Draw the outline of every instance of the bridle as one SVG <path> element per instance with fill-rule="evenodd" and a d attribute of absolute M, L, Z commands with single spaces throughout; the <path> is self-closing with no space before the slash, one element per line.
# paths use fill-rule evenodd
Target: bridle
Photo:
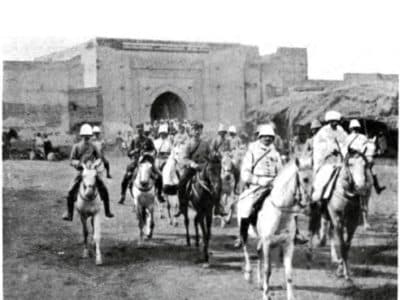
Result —
<path fill-rule="evenodd" d="M 85 201 L 94 201 L 98 195 L 98 190 L 95 184 L 94 186 L 94 191 L 95 191 L 92 197 L 90 198 L 89 198 L 82 194 L 81 189 L 79 189 L 79 193 L 78 193 L 81 199 Z M 84 184 L 83 181 L 82 184 Z"/>
<path fill-rule="evenodd" d="M 351 192 L 351 194 L 354 190 L 354 178 L 352 173 L 349 167 L 348 163 L 350 158 L 355 155 L 359 155 L 363 160 L 365 162 L 365 166 L 364 171 L 366 171 L 366 169 L 369 164 L 369 162 L 367 158 L 364 153 L 357 150 L 356 149 L 348 148 L 348 151 L 345 158 L 344 159 L 344 167 L 345 175 L 348 181 L 349 185 L 349 192 Z"/>

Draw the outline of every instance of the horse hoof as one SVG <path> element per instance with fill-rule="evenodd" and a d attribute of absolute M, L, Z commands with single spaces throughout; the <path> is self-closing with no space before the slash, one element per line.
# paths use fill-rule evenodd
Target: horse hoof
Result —
<path fill-rule="evenodd" d="M 103 264 L 103 262 L 101 258 L 96 258 L 96 265 L 99 266 Z"/>
<path fill-rule="evenodd" d="M 202 266 L 202 268 L 206 269 L 210 268 L 210 265 L 207 261 L 207 263 L 203 263 Z"/>
<path fill-rule="evenodd" d="M 178 227 L 179 223 L 177 222 L 175 222 L 174 225 L 174 227 Z"/>
<path fill-rule="evenodd" d="M 247 282 L 249 283 L 253 282 L 252 281 L 251 271 L 245 271 L 244 273 L 244 277 Z"/>
<path fill-rule="evenodd" d="M 367 231 L 371 229 L 371 228 L 370 224 L 366 223 L 363 228 L 364 228 L 365 231 Z"/>

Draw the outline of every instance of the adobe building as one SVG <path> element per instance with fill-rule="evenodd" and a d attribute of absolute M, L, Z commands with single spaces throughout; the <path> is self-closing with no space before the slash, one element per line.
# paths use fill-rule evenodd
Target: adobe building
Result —
<path fill-rule="evenodd" d="M 196 119 L 205 122 L 206 129 L 215 129 L 219 122 L 240 125 L 248 108 L 267 105 L 269 99 L 286 94 L 294 87 L 308 83 L 314 87 L 319 85 L 338 84 L 343 81 L 309 81 L 307 74 L 307 50 L 303 48 L 278 48 L 275 54 L 260 55 L 257 47 L 239 44 L 162 41 L 122 39 L 96 38 L 81 45 L 37 58 L 33 61 L 4 61 L 3 104 L 3 124 L 17 123 L 18 127 L 31 127 L 37 130 L 55 130 L 68 133 L 75 132 L 84 121 L 103 126 L 106 135 L 111 136 L 138 123 L 157 119 L 174 118 Z M 354 73 L 347 76 L 352 80 L 365 80 Z"/>
<path fill-rule="evenodd" d="M 212 128 L 220 122 L 239 124 L 247 107 L 263 103 L 289 86 L 307 79 L 307 56 L 306 49 L 296 48 L 279 48 L 275 54 L 260 56 L 257 47 L 238 44 L 203 43 L 96 38 L 78 46 L 37 58 L 33 61 L 4 61 L 3 121 L 12 118 L 23 119 L 26 126 L 54 128 L 67 132 L 74 131 L 83 121 L 103 125 L 107 134 L 136 123 L 165 118 L 182 118 L 202 120 L 208 128 Z"/>

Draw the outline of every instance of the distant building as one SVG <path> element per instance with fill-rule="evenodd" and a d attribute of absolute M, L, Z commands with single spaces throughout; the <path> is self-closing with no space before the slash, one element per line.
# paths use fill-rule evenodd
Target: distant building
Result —
<path fill-rule="evenodd" d="M 33 61 L 4 61 L 3 104 L 3 120 L 24 119 L 24 126 L 48 127 L 67 132 L 75 131 L 83 121 L 103 125 L 106 134 L 114 134 L 119 130 L 135 123 L 164 118 L 184 118 L 202 120 L 208 128 L 214 127 L 220 122 L 240 124 L 248 107 L 268 104 L 268 99 L 286 94 L 290 88 L 307 82 L 307 51 L 303 48 L 279 48 L 275 54 L 260 56 L 258 47 L 238 44 L 182 42 L 96 38 L 78 46 L 38 58 Z"/>

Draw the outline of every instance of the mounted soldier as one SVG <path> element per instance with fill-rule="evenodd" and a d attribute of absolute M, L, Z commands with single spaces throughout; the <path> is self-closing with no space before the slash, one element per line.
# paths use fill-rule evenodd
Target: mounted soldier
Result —
<path fill-rule="evenodd" d="M 74 202 L 76 201 L 77 195 L 82 177 L 81 173 L 83 169 L 82 165 L 91 160 L 101 159 L 102 157 L 96 146 L 90 141 L 93 134 L 92 127 L 88 124 L 82 124 L 80 131 L 80 135 L 82 139 L 80 142 L 73 145 L 70 158 L 70 163 L 78 172 L 72 183 L 67 196 L 67 212 L 63 215 L 62 219 L 66 221 L 72 221 L 73 219 Z M 106 186 L 99 176 L 96 176 L 96 184 L 101 198 L 103 202 L 106 217 L 110 218 L 114 217 L 110 210 L 110 204 L 109 195 Z"/>
<path fill-rule="evenodd" d="M 229 152 L 231 151 L 230 144 L 229 140 L 226 138 L 227 132 L 226 127 L 222 124 L 220 124 L 218 128 L 218 136 L 214 139 L 212 141 L 210 146 L 211 148 L 212 153 L 217 154 L 221 154 L 225 152 Z"/>
<path fill-rule="evenodd" d="M 313 154 L 313 141 L 314 137 L 322 126 L 322 125 L 319 120 L 316 119 L 312 121 L 310 128 L 311 132 L 311 136 L 307 139 L 306 144 L 305 142 L 304 152 L 309 154 L 312 158 Z"/>
<path fill-rule="evenodd" d="M 366 144 L 367 144 L 368 140 L 368 139 L 365 135 L 361 133 L 361 126 L 358 120 L 354 119 L 350 121 L 349 127 L 350 133 L 346 141 L 346 149 L 360 151 L 358 152 L 363 152 Z M 373 166 L 372 157 L 370 162 L 369 160 L 369 169 L 370 169 L 373 181 L 373 184 L 377 194 L 380 194 L 384 189 L 385 191 L 386 187 L 380 187 L 377 176 L 373 168 Z"/>
<path fill-rule="evenodd" d="M 108 179 L 112 178 L 110 172 L 110 164 L 108 160 L 106 158 L 104 154 L 105 144 L 105 140 L 100 137 L 101 131 L 100 127 L 94 125 L 93 130 L 94 137 L 92 141 L 93 143 L 97 148 L 101 154 L 102 160 L 107 173 L 106 175 Z"/>
<path fill-rule="evenodd" d="M 186 144 L 186 143 L 188 139 L 189 138 L 187 133 L 186 132 L 185 126 L 183 123 L 179 123 L 178 126 L 178 132 L 174 137 L 173 145 L 174 147 L 179 146 Z"/>
<path fill-rule="evenodd" d="M 158 132 L 159 138 L 154 141 L 154 143 L 156 154 L 155 167 L 159 170 L 160 174 L 172 150 L 172 145 L 170 140 L 168 136 L 168 124 L 160 124 Z M 164 202 L 162 194 L 162 176 L 159 176 L 156 182 L 158 198 L 160 202 Z"/>
<path fill-rule="evenodd" d="M 188 206 L 188 202 L 186 198 L 186 191 L 187 185 L 191 178 L 199 171 L 203 169 L 211 155 L 211 149 L 209 145 L 205 140 L 201 138 L 201 134 L 203 126 L 199 123 L 194 121 L 191 125 L 191 131 L 190 138 L 183 148 L 182 155 L 183 173 L 181 176 L 180 181 L 178 187 L 179 207 L 179 211 L 177 214 L 177 216 L 184 212 Z M 226 215 L 223 211 L 223 209 L 219 203 L 220 199 L 219 198 L 215 200 L 219 202 L 215 204 L 215 214 L 218 215 L 224 216 Z"/>
<path fill-rule="evenodd" d="M 242 143 L 242 142 L 239 136 L 237 136 L 237 132 L 236 127 L 232 125 L 228 129 L 229 138 L 230 148 L 233 152 L 233 150 L 237 150 L 241 147 Z"/>
<path fill-rule="evenodd" d="M 247 232 L 251 223 L 254 223 L 254 219 L 262 205 L 263 202 L 272 190 L 273 182 L 278 173 L 282 167 L 282 163 L 280 155 L 274 145 L 275 132 L 270 124 L 259 125 L 258 132 L 258 140 L 252 144 L 249 148 L 242 161 L 241 178 L 246 185 L 245 191 L 240 195 L 238 205 L 238 213 L 240 218 L 239 223 L 239 229 L 243 236 L 247 236 Z M 304 243 L 305 240 L 297 231 L 296 238 L 299 243 Z M 238 242 L 235 246 L 238 247 L 242 243 Z"/>
<path fill-rule="evenodd" d="M 136 169 L 140 156 L 144 153 L 152 153 L 154 156 L 155 149 L 153 141 L 148 137 L 144 134 L 144 128 L 143 124 L 139 124 L 135 127 L 137 128 L 138 135 L 134 138 L 129 146 L 128 152 L 128 156 L 131 161 L 128 165 L 121 184 L 121 196 L 119 204 L 123 204 L 125 200 L 126 191 L 131 181 L 132 181 L 133 175 Z"/>
<path fill-rule="evenodd" d="M 332 182 L 335 175 L 334 173 L 337 169 L 337 164 L 341 163 L 347 151 L 346 147 L 346 143 L 348 135 L 339 123 L 341 119 L 341 113 L 334 111 L 328 111 L 325 115 L 325 121 L 328 123 L 320 129 L 313 139 L 313 159 L 314 181 L 313 186 L 312 201 L 315 202 L 322 200 L 325 194 L 329 193 L 331 185 L 327 187 L 328 183 Z"/>

